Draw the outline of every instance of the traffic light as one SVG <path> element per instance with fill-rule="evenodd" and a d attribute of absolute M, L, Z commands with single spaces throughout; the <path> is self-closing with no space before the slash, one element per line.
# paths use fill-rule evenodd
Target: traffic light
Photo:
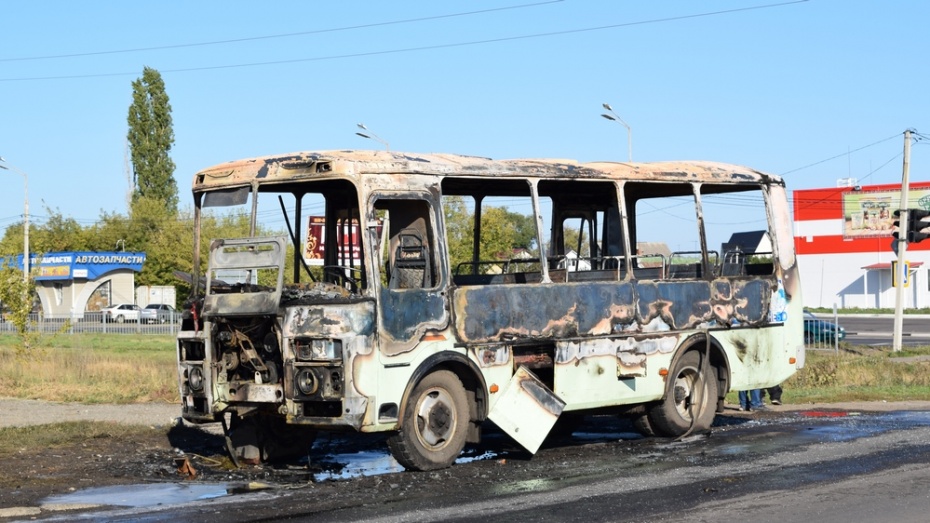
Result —
<path fill-rule="evenodd" d="M 894 219 L 892 225 L 893 223 L 893 237 L 897 240 L 903 239 L 901 237 L 900 218 L 901 210 L 895 210 L 892 215 Z"/>
<path fill-rule="evenodd" d="M 916 243 L 924 240 L 930 237 L 930 211 L 917 209 L 909 209 L 907 240 L 910 243 Z"/>

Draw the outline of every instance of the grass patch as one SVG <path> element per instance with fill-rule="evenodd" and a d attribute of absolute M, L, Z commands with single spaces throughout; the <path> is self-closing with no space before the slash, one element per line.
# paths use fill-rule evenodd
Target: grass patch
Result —
<path fill-rule="evenodd" d="M 169 335 L 74 334 L 57 336 L 46 340 L 41 348 L 31 350 L 24 357 L 16 356 L 14 335 L 0 335 L 0 397 L 91 403 L 179 402 L 176 371 L 175 338 Z M 832 351 L 808 351 L 806 366 L 783 384 L 785 403 L 871 401 L 930 400 L 930 356 L 930 346 L 904 348 L 901 352 L 844 344 L 837 355 Z M 727 396 L 730 403 L 738 403 L 734 392 Z"/>
<path fill-rule="evenodd" d="M 98 403 L 129 403 L 155 401 L 178 402 L 175 350 L 175 339 L 170 336 L 124 336 L 92 334 L 60 335 L 45 342 L 42 347 L 33 349 L 23 356 L 18 356 L 10 336 L 0 336 L 0 396 L 19 398 L 71 402 Z"/>
<path fill-rule="evenodd" d="M 849 346 L 841 349 L 838 354 L 828 351 L 808 351 L 806 366 L 784 383 L 783 401 L 787 403 L 828 403 L 854 401 L 881 401 L 930 400 L 930 359 L 913 358 L 930 355 L 930 347 L 910 347 L 899 352 L 892 352 L 890 348 L 880 349 L 857 346 Z M 906 357 L 913 359 L 907 360 L 900 359 Z"/>
<path fill-rule="evenodd" d="M 156 430 L 164 433 L 164 429 L 153 429 L 149 427 L 129 425 L 110 422 L 97 422 L 79 421 L 20 427 L 0 428 L 0 459 L 5 458 L 22 451 L 56 448 L 85 443 L 90 440 L 116 438 L 133 440 L 137 436 L 151 433 Z"/>

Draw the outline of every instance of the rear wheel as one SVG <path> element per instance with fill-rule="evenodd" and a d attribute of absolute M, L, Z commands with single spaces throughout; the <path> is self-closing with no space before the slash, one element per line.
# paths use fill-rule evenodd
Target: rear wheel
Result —
<path fill-rule="evenodd" d="M 427 375 L 415 386 L 407 402 L 401 422 L 400 429 L 388 439 L 388 445 L 393 456 L 401 465 L 410 470 L 434 470 L 449 467 L 464 448 L 469 420 L 469 405 L 464 387 L 458 377 L 450 371 L 440 370 Z"/>
<path fill-rule="evenodd" d="M 661 436 L 676 437 L 686 434 L 690 430 L 697 432 L 708 430 L 714 422 L 717 400 L 717 380 L 712 368 L 707 365 L 705 373 L 701 372 L 701 355 L 696 351 L 689 351 L 681 357 L 668 377 L 669 381 L 665 399 L 649 410 L 649 422 L 656 434 Z"/>
<path fill-rule="evenodd" d="M 648 414 L 642 413 L 644 414 L 635 415 L 632 419 L 632 423 L 635 430 L 640 434 L 646 437 L 651 437 L 656 435 L 649 418 Z"/>

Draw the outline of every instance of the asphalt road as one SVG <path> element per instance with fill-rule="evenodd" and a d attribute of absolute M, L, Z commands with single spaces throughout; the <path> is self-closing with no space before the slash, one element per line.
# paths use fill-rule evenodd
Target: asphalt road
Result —
<path fill-rule="evenodd" d="M 598 522 L 831 522 L 868 521 L 925 522 L 930 511 L 930 411 L 927 402 L 902 405 L 879 404 L 847 405 L 842 409 L 813 406 L 789 406 L 753 415 L 730 410 L 721 415 L 710 436 L 695 436 L 682 441 L 637 437 L 624 422 L 608 416 L 589 416 L 573 438 L 545 447 L 533 457 L 517 451 L 502 434 L 490 434 L 484 446 L 471 453 L 476 459 L 462 461 L 448 470 L 421 473 L 373 471 L 373 475 L 282 486 L 256 492 L 225 484 L 217 496 L 193 501 L 169 497 L 154 505 L 116 508 L 86 508 L 81 518 L 111 521 L 201 521 L 226 523 L 277 520 L 343 522 L 367 521 L 379 523 L 430 521 L 485 523 L 490 520 L 513 522 L 561 521 Z M 386 454 L 379 444 L 349 452 L 375 459 Z M 69 513 L 39 519 L 68 520 L 77 514 Z M 909 409 L 876 412 L 891 407 Z"/>
<path fill-rule="evenodd" d="M 891 345 L 893 340 L 894 324 L 894 316 L 886 315 L 839 315 L 835 320 L 832 314 L 816 313 L 817 318 L 838 323 L 847 330 L 846 342 L 858 345 L 881 346 Z M 922 315 L 904 315 L 902 325 L 902 345 L 930 345 L 930 317 Z"/>

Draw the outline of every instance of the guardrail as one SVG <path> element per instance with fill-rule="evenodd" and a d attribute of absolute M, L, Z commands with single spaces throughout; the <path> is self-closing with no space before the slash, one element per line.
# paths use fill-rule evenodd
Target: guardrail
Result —
<path fill-rule="evenodd" d="M 30 315 L 31 330 L 47 334 L 61 333 L 65 334 L 86 333 L 176 335 L 180 329 L 181 311 L 173 311 L 160 317 L 158 322 L 150 323 L 135 321 L 125 321 L 121 323 L 110 321 L 103 321 L 103 315 L 98 312 L 88 312 L 81 318 L 47 316 L 40 314 L 34 314 Z M 13 324 L 3 319 L 0 323 L 0 333 L 10 333 L 16 330 Z"/>

